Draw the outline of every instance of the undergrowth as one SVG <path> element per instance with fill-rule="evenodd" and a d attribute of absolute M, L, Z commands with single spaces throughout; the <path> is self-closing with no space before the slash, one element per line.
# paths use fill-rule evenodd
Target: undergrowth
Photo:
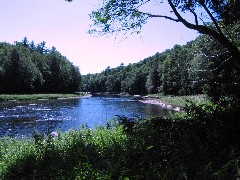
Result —
<path fill-rule="evenodd" d="M 61 133 L 56 137 L 48 135 L 35 134 L 32 139 L 17 139 L 3 138 L 0 142 L 0 179 L 115 179 L 121 179 L 125 180 L 132 179 L 219 179 L 236 179 L 240 176 L 239 161 L 240 136 L 239 132 L 240 122 L 240 116 L 238 107 L 228 106 L 229 100 L 224 99 L 217 105 L 211 102 L 204 104 L 191 104 L 186 108 L 185 115 L 176 116 L 172 119 L 154 118 L 147 120 L 139 120 L 120 117 L 117 122 L 110 122 L 104 127 L 99 127 L 93 130 L 82 128 L 79 130 L 72 130 L 66 133 Z"/>

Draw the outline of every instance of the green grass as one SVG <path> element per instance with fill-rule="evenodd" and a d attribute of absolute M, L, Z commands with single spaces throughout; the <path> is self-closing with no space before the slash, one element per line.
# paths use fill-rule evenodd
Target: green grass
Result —
<path fill-rule="evenodd" d="M 239 174 L 238 163 L 239 159 L 238 155 L 239 149 L 237 145 L 240 137 L 235 135 L 235 141 L 232 137 L 232 131 L 221 136 L 227 128 L 222 130 L 217 124 L 205 123 L 200 123 L 197 121 L 183 121 L 173 122 L 169 120 L 158 118 L 137 122 L 123 118 L 119 123 L 109 123 L 104 127 L 99 127 L 93 130 L 82 128 L 79 130 L 74 130 L 64 133 L 60 133 L 58 137 L 53 137 L 50 135 L 43 136 L 36 133 L 33 139 L 18 139 L 4 138 L 0 139 L 0 179 L 82 179 L 119 179 L 119 180 L 171 179 L 232 179 Z M 239 130 L 236 125 L 235 130 Z M 231 143 L 226 139 L 231 139 Z"/>
<path fill-rule="evenodd" d="M 55 138 L 50 135 L 46 136 L 43 136 L 36 134 L 33 139 L 18 139 L 2 138 L 0 141 L 0 179 L 99 179 L 97 178 L 106 179 L 110 179 L 111 174 L 120 172 L 114 172 L 121 168 L 121 157 L 116 153 L 123 152 L 126 140 L 126 136 L 123 132 L 122 126 L 109 127 L 107 128 L 99 127 L 95 130 L 83 129 L 76 131 L 72 130 L 66 133 L 60 133 L 58 137 Z M 105 173 L 106 170 L 109 173 Z"/>
<path fill-rule="evenodd" d="M 30 100 L 47 99 L 54 99 L 65 98 L 69 98 L 82 96 L 86 95 L 83 93 L 79 93 L 81 94 L 23 94 L 21 95 L 17 94 L 13 95 L 5 94 L 0 95 L 0 101 L 7 101 L 14 100 L 19 101 Z"/>
<path fill-rule="evenodd" d="M 235 179 L 240 177 L 239 163 L 240 159 L 240 136 L 239 132 L 240 122 L 240 118 L 239 103 L 235 103 L 235 99 L 228 99 L 226 98 L 217 104 L 210 102 L 203 104 L 200 103 L 192 104 L 188 107 L 185 116 L 175 116 L 176 119 L 152 118 L 148 120 L 130 119 L 119 117 L 119 122 L 108 122 L 105 127 L 101 126 L 94 129 L 82 128 L 78 130 L 71 130 L 65 133 L 61 133 L 57 136 L 35 134 L 32 139 L 23 138 L 21 139 L 6 137 L 0 139 L 0 179 L 8 180 L 17 179 L 101 179 L 127 180 L 168 179 Z"/>

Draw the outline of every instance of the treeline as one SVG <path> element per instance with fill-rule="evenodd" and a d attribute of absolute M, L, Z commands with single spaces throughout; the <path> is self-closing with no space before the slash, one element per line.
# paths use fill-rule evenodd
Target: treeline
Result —
<path fill-rule="evenodd" d="M 103 72 L 96 74 L 90 74 L 83 76 L 82 89 L 83 91 L 94 92 L 117 92 L 115 93 L 123 92 L 131 94 L 137 94 L 160 93 L 164 95 L 181 95 L 200 94 L 206 92 L 213 94 L 223 91 L 226 93 L 232 93 L 229 91 L 239 88 L 239 76 L 229 61 L 230 57 L 228 51 L 221 46 L 217 41 L 205 35 L 201 35 L 194 40 L 182 46 L 176 44 L 173 48 L 160 53 L 158 53 L 137 63 L 126 66 L 122 64 L 116 68 L 106 68 Z M 232 38 L 238 45 L 240 47 L 238 39 L 240 23 L 237 23 L 228 29 L 231 33 Z"/>
<path fill-rule="evenodd" d="M 50 49 L 46 49 L 44 41 L 36 45 L 35 45 L 33 41 L 30 44 L 25 36 L 22 42 L 16 42 L 12 45 L 4 42 L 0 43 L 0 94 L 17 94 L 40 93 L 72 93 L 80 90 L 81 79 L 81 75 L 78 67 L 74 66 L 70 61 L 53 47 Z"/>

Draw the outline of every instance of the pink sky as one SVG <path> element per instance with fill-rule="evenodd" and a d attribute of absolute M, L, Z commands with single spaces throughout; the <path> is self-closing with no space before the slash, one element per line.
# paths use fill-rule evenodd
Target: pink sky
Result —
<path fill-rule="evenodd" d="M 142 33 L 136 35 L 132 35 L 123 41 L 119 42 L 119 37 L 116 41 L 114 36 L 102 37 L 95 37 L 87 33 L 91 21 L 88 16 L 92 10 L 95 10 L 99 0 L 75 0 L 70 3 L 63 0 L 2 0 L 0 3 L 0 42 L 5 42 L 12 43 L 15 41 L 22 41 L 23 37 L 27 37 L 29 41 L 33 40 L 36 44 L 45 41 L 48 48 L 55 46 L 60 53 L 68 58 L 75 65 L 80 67 L 81 74 L 94 73 L 100 72 L 109 66 L 114 67 L 119 66 L 122 62 L 126 65 L 137 62 L 164 50 L 171 48 L 176 44 L 184 44 L 189 41 L 194 39 L 198 35 L 196 31 L 189 30 L 179 23 L 171 22 L 167 20 L 155 19 L 150 20 L 143 28 Z"/>

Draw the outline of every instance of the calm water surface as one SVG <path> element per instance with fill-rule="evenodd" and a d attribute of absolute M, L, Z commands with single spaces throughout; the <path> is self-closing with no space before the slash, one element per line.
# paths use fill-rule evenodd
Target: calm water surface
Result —
<path fill-rule="evenodd" d="M 156 105 L 146 104 L 127 98 L 96 97 L 91 97 L 89 98 L 72 99 L 52 100 L 44 100 L 21 102 L 0 102 L 0 137 L 5 136 L 31 136 L 35 132 L 46 133 L 59 130 L 64 132 L 70 129 L 79 129 L 80 125 L 85 125 L 91 128 L 101 125 L 105 125 L 107 120 L 115 119 L 117 115 L 136 118 L 135 117 L 141 118 L 162 115 L 166 116 L 169 114 L 169 110 L 162 109 Z"/>

